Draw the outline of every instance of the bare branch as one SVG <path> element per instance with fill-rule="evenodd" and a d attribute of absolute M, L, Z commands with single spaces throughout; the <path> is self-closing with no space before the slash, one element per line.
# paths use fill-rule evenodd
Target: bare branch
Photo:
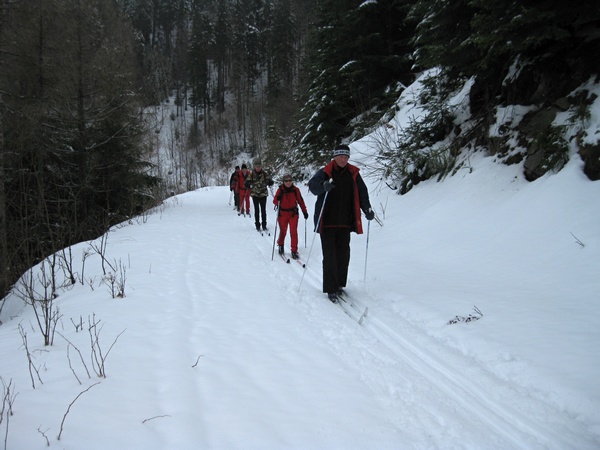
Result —
<path fill-rule="evenodd" d="M 43 383 L 39 374 L 38 368 L 34 365 L 31 353 L 30 352 L 28 346 L 27 338 L 27 334 L 21 324 L 19 323 L 18 328 L 21 335 L 26 354 L 28 361 L 28 367 L 33 389 L 37 388 L 35 385 L 35 380 L 33 375 L 34 371 L 37 377 L 37 378 L 42 385 Z"/>
<path fill-rule="evenodd" d="M 143 424 L 151 420 L 153 420 L 159 418 L 170 417 L 170 415 L 159 415 L 161 416 L 156 416 L 146 419 L 142 421 Z"/>
<path fill-rule="evenodd" d="M 571 234 L 576 241 L 574 241 L 582 247 L 582 248 L 586 246 L 571 232 L 570 234 Z"/>
<path fill-rule="evenodd" d="M 192 367 L 193 368 L 194 368 L 198 365 L 200 358 L 204 356 L 205 355 L 199 355 L 195 363 Z"/>
<path fill-rule="evenodd" d="M 64 414 L 63 418 L 61 422 L 60 431 L 57 437 L 57 440 L 60 440 L 63 432 L 63 427 L 67 416 L 70 411 L 70 410 L 74 403 L 78 400 L 80 396 L 87 392 L 93 387 L 99 384 L 100 384 L 100 382 L 96 382 L 96 383 L 90 386 L 86 389 L 78 394 L 74 400 L 70 403 L 65 414 Z"/>

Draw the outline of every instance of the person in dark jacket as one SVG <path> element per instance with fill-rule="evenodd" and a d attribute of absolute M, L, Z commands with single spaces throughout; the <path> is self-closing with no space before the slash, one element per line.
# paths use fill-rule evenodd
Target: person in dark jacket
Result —
<path fill-rule="evenodd" d="M 230 191 L 232 191 L 234 200 L 234 207 L 239 213 L 239 186 L 238 179 L 240 170 L 240 166 L 235 166 L 235 169 L 230 178 L 229 183 L 230 187 Z"/>
<path fill-rule="evenodd" d="M 284 254 L 284 243 L 289 225 L 291 240 L 291 254 L 293 259 L 299 259 L 298 248 L 298 234 L 297 230 L 299 218 L 299 208 L 301 209 L 305 220 L 308 218 L 308 212 L 299 188 L 294 185 L 292 177 L 289 173 L 283 176 L 283 183 L 276 192 L 273 201 L 277 208 L 278 214 L 277 218 L 280 231 L 277 241 L 278 251 L 280 254 Z"/>
<path fill-rule="evenodd" d="M 254 170 L 246 177 L 245 185 L 251 189 L 251 196 L 254 204 L 255 224 L 257 231 L 261 231 L 261 223 L 262 225 L 262 230 L 267 231 L 267 225 L 266 202 L 268 194 L 268 188 L 273 186 L 274 182 L 270 175 L 263 170 L 261 160 L 257 158 L 254 161 Z"/>
<path fill-rule="evenodd" d="M 333 303 L 337 302 L 347 282 L 348 270 L 350 258 L 350 233 L 363 234 L 363 229 L 360 211 L 363 211 L 367 220 L 372 220 L 375 215 L 371 207 L 367 188 L 359 172 L 359 168 L 348 163 L 350 152 L 349 146 L 342 144 L 335 148 L 332 161 L 317 172 L 308 182 L 309 191 L 318 196 L 315 206 L 315 231 L 320 234 L 323 258 L 323 291 Z"/>

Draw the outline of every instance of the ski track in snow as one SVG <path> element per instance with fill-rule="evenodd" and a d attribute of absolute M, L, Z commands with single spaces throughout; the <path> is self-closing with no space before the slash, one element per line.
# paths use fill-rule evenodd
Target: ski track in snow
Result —
<path fill-rule="evenodd" d="M 230 206 L 224 208 L 217 196 L 197 192 L 181 195 L 184 213 L 175 199 L 134 233 L 139 241 L 127 247 L 134 257 L 128 277 L 128 296 L 123 302 L 137 302 L 144 311 L 137 317 L 112 318 L 104 342 L 126 327 L 122 340 L 142 343 L 134 354 L 123 354 L 118 343 L 108 362 L 109 378 L 85 396 L 100 421 L 109 419 L 112 408 L 118 408 L 127 422 L 118 428 L 131 431 L 109 436 L 114 448 L 239 448 L 242 442 L 245 448 L 339 448 L 341 435 L 357 449 L 484 448 L 504 449 L 555 448 L 595 448 L 597 444 L 577 417 L 571 417 L 542 395 L 493 374 L 478 362 L 443 343 L 389 308 L 401 293 L 385 292 L 379 298 L 369 293 L 374 287 L 349 278 L 348 296 L 360 308 L 370 308 L 362 327 L 321 293 L 321 257 L 319 236 L 313 237 L 309 219 L 306 247 L 302 220 L 299 225 L 300 253 L 307 270 L 292 262 L 287 264 L 272 252 L 276 231 L 274 213 L 268 209 L 271 237 L 255 232 L 253 218 L 237 216 Z M 65 405 L 40 404 L 31 421 L 45 425 L 63 414 Z M 112 360 L 120 360 L 134 373 L 150 364 L 155 370 L 125 378 L 111 372 Z M 89 425 L 69 416 L 66 438 L 86 433 Z M 101 319 L 125 304 L 121 301 L 92 304 Z M 306 370 L 323 372 L 323 383 L 307 388 L 301 376 Z M 127 226 L 115 231 L 108 248 L 118 253 L 118 243 L 130 239 Z M 337 381 L 353 390 L 349 400 L 330 391 Z M 102 392 L 117 392 L 123 404 L 103 405 Z M 170 227 L 173 235 L 162 242 L 155 242 L 155 227 Z M 64 305 L 65 317 L 82 311 L 84 307 L 71 299 Z M 161 291 L 147 291 L 144 282 L 150 276 L 160 281 Z M 223 254 L 223 241 L 236 242 L 239 252 Z M 311 419 L 316 408 L 330 423 L 314 424 Z M 248 404 L 261 406 L 260 415 L 239 407 Z M 151 400 L 140 409 L 135 407 L 140 395 Z M 256 279 L 257 269 L 245 272 L 246 265 L 260 266 L 261 279 Z M 15 435 L 30 429 L 15 421 Z M 330 366 L 313 367 L 313 361 L 332 361 Z M 361 260 L 353 253 L 351 267 Z M 226 423 L 236 424 L 231 436 Z M 248 353 L 258 359 L 248 365 Z M 358 317 L 358 310 L 350 310 L 350 316 Z M 279 320 L 290 327 L 282 330 Z M 240 285 L 248 294 L 240 296 Z M 325 397 L 333 404 L 322 404 Z M 289 253 L 289 234 L 285 246 Z"/>
<path fill-rule="evenodd" d="M 571 418 L 576 425 L 573 429 L 565 427 L 565 412 L 558 409 L 483 370 L 464 356 L 436 341 L 421 330 L 400 317 L 393 317 L 394 327 L 372 307 L 376 302 L 363 289 L 354 287 L 350 280 L 349 297 L 361 310 L 369 306 L 369 312 L 360 330 L 352 334 L 352 345 L 360 345 L 362 355 L 368 361 L 360 367 L 365 381 L 373 390 L 385 395 L 394 390 L 393 384 L 406 384 L 407 375 L 396 375 L 393 380 L 379 372 L 374 364 L 381 359 L 382 347 L 398 360 L 391 364 L 398 365 L 401 371 L 411 370 L 415 379 L 427 380 L 428 386 L 423 390 L 436 389 L 436 409 L 442 404 L 455 414 L 468 416 L 464 421 L 473 423 L 472 429 L 465 431 L 465 435 L 473 433 L 473 445 L 481 445 L 484 441 L 495 448 L 569 448 L 586 433 L 584 427 L 576 424 L 576 418 Z M 322 313 L 322 309 L 311 305 L 316 301 L 335 309 L 339 307 L 330 303 L 321 292 L 321 261 L 319 237 L 317 235 L 309 262 L 305 260 L 309 253 L 309 248 L 301 250 L 302 261 L 308 264 L 300 285 L 304 270 L 298 264 L 287 265 L 277 257 L 273 259 L 277 275 L 289 294 L 288 298 L 299 298 L 305 316 L 309 320 Z M 348 351 L 343 347 L 349 342 L 337 342 L 338 338 L 331 330 L 323 330 L 324 334 L 342 355 Z M 342 326 L 355 328 L 360 326 L 352 321 L 360 316 L 359 312 L 350 314 L 350 318 Z M 257 247 L 263 256 L 272 256 L 265 249 L 266 242 L 257 238 Z M 420 390 L 415 384 L 409 382 L 403 395 L 412 390 Z M 428 426 L 444 426 L 442 422 Z M 543 416 L 536 416 L 540 410 L 544 412 Z M 402 328 L 398 330 L 397 323 L 402 323 Z M 452 428 L 461 428 L 457 422 Z M 594 442 L 589 441 L 590 448 L 594 447 Z M 443 441 L 435 444 L 443 447 Z M 285 245 L 290 245 L 288 236 Z M 365 375 L 371 371 L 373 376 Z"/>

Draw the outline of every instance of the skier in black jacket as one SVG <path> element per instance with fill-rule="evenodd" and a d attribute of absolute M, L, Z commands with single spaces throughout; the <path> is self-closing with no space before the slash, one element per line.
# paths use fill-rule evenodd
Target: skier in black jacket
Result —
<path fill-rule="evenodd" d="M 363 233 L 360 209 L 368 220 L 372 220 L 375 216 L 370 203 L 367 187 L 359 173 L 359 168 L 348 163 L 350 152 L 349 146 L 342 144 L 336 147 L 333 153 L 333 160 L 313 176 L 308 183 L 309 191 L 318 196 L 315 208 L 315 229 L 320 234 L 323 257 L 323 292 L 327 293 L 330 300 L 336 304 L 343 289 L 346 286 L 350 256 L 350 232 Z"/>

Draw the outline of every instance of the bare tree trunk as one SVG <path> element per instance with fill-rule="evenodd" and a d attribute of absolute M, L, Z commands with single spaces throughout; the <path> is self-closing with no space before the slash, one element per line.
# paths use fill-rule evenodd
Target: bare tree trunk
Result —
<path fill-rule="evenodd" d="M 8 252 L 7 241 L 6 211 L 5 207 L 6 203 L 5 187 L 4 154 L 4 143 L 2 127 L 2 101 L 0 95 L 0 298 L 3 297 L 8 289 L 8 260 L 7 256 Z"/>

